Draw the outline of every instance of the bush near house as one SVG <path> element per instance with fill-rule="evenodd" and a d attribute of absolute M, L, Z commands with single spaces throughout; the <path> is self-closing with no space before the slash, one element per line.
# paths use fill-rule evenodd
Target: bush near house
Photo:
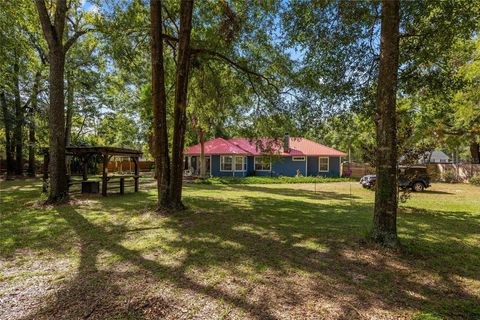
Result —
<path fill-rule="evenodd" d="M 449 169 L 444 172 L 443 178 L 444 182 L 451 183 L 455 183 L 459 182 L 458 176 L 454 169 Z"/>
<path fill-rule="evenodd" d="M 194 183 L 201 184 L 210 184 L 214 185 L 221 184 L 241 184 L 245 185 L 250 184 L 285 184 L 308 183 L 323 183 L 332 182 L 353 181 L 357 180 L 353 178 L 343 177 L 324 177 L 320 176 L 316 177 L 288 177 L 284 176 L 278 177 L 270 177 L 250 176 L 248 177 L 213 177 L 205 179 L 200 179 L 194 180 Z"/>
<path fill-rule="evenodd" d="M 480 186 L 480 174 L 477 174 L 473 176 L 469 179 L 469 183 L 473 185 Z"/>

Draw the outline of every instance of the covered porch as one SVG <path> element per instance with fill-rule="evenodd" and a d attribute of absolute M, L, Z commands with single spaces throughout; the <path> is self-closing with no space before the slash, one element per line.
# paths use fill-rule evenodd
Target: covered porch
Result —
<path fill-rule="evenodd" d="M 200 175 L 201 159 L 200 155 L 188 155 L 184 156 L 184 176 L 187 177 L 199 177 Z M 206 176 L 210 176 L 212 167 L 211 169 L 212 164 L 211 160 L 211 156 L 205 156 L 205 162 Z"/>

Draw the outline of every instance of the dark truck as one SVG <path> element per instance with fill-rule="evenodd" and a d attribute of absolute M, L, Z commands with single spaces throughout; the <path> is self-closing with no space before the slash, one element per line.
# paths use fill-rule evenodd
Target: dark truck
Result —
<path fill-rule="evenodd" d="M 405 189 L 410 188 L 416 192 L 420 192 L 429 187 L 430 187 L 430 178 L 428 175 L 426 167 L 420 166 L 400 166 L 398 174 L 398 184 L 401 189 Z M 360 180 L 360 184 L 365 188 L 371 189 L 375 188 L 376 180 L 376 175 L 365 175 Z"/>

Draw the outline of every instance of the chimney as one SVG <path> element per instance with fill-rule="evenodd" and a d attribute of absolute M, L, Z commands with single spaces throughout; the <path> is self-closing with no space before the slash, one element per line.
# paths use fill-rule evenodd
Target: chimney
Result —
<path fill-rule="evenodd" d="M 289 139 L 290 140 L 289 134 L 287 131 L 284 136 L 283 144 L 283 148 L 285 153 L 289 153 L 290 151 Z"/>

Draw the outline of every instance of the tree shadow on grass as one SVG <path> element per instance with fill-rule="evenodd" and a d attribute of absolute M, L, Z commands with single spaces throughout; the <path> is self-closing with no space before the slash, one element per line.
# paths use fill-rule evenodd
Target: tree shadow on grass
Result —
<path fill-rule="evenodd" d="M 413 216 L 402 215 L 401 221 L 415 240 L 407 240 L 407 246 L 416 248 L 405 255 L 386 252 L 359 242 L 370 222 L 371 205 L 355 203 L 351 205 L 329 204 L 318 202 L 307 202 L 291 198 L 275 199 L 268 195 L 279 195 L 279 190 L 262 189 L 263 195 L 246 196 L 238 200 L 221 201 L 217 198 L 198 196 L 185 198 L 192 210 L 169 217 L 163 224 L 182 236 L 168 241 L 167 245 L 187 254 L 178 266 L 172 266 L 145 256 L 142 251 L 130 249 L 122 244 L 123 236 L 129 230 L 122 226 L 105 226 L 90 222 L 73 207 L 58 212 L 80 239 L 80 259 L 77 276 L 55 295 L 50 305 L 29 317 L 36 318 L 53 316 L 58 318 L 99 317 L 128 316 L 138 318 L 143 317 L 142 286 L 132 287 L 128 279 L 138 277 L 138 273 L 127 270 L 106 271 L 97 269 L 98 254 L 108 252 L 149 275 L 156 282 L 168 283 L 178 289 L 187 290 L 242 310 L 248 318 L 269 319 L 289 317 L 284 308 L 324 302 L 340 304 L 340 309 L 335 311 L 337 318 L 358 318 L 376 308 L 391 310 L 417 309 L 427 311 L 450 318 L 474 318 L 480 314 L 477 305 L 479 298 L 464 290 L 455 277 L 475 278 L 469 270 L 446 266 L 439 268 L 438 256 L 430 260 L 417 261 L 432 248 L 437 251 L 447 246 L 469 257 L 480 256 L 479 249 L 461 243 L 458 239 L 458 230 L 449 229 L 452 223 L 461 225 L 465 220 L 470 220 L 470 226 L 461 230 L 465 239 L 480 229 L 479 219 L 469 219 L 467 212 L 445 213 L 440 214 L 426 210 Z M 189 273 L 192 268 L 197 270 L 226 269 L 232 278 L 241 279 L 257 275 L 261 279 L 241 285 L 252 286 L 246 295 L 233 292 L 224 284 L 204 284 Z M 176 301 L 160 298 L 155 301 L 157 317 L 171 315 Z M 442 240 L 431 240 L 420 235 L 434 231 L 439 227 L 448 229 L 441 234 Z M 118 297 L 136 293 L 130 306 L 121 305 Z M 424 282 L 414 274 L 433 274 L 436 284 Z M 287 281 L 291 276 L 300 281 L 301 288 Z M 123 207 L 123 203 L 113 202 L 106 207 Z M 253 269 L 245 272 L 245 265 Z M 479 264 L 471 261 L 472 267 Z M 123 280 L 127 286 L 119 285 Z"/>
<path fill-rule="evenodd" d="M 299 184 L 291 184 L 291 188 L 278 187 L 276 184 L 264 185 L 265 186 L 257 185 L 206 185 L 204 186 L 210 190 L 219 190 L 217 191 L 225 190 L 225 188 L 241 190 L 243 192 L 265 193 L 271 195 L 275 195 L 285 197 L 299 197 L 316 200 L 338 200 L 338 201 L 359 199 L 359 197 L 353 194 L 336 192 L 324 190 L 322 190 L 322 186 L 326 183 L 320 183 L 315 187 L 313 183 L 309 184 L 301 184 L 302 188 L 298 188 Z M 184 189 L 199 189 L 198 185 L 186 185 Z"/>
<path fill-rule="evenodd" d="M 430 194 L 435 195 L 433 194 L 446 195 L 455 195 L 455 193 L 448 192 L 444 191 L 436 190 L 427 190 L 429 189 L 422 191 L 422 193 L 426 194 Z"/>
<path fill-rule="evenodd" d="M 57 292 L 54 301 L 50 305 L 33 315 L 26 317 L 32 319 L 54 316 L 60 318 L 77 318 L 81 315 L 89 317 L 97 310 L 107 308 L 107 314 L 103 313 L 99 317 L 113 317 L 119 308 L 124 316 L 140 316 L 138 306 L 133 307 L 129 310 L 124 310 L 125 306 L 118 307 L 118 303 L 111 300 L 117 300 L 118 296 L 125 295 L 125 291 L 113 284 L 112 279 L 116 277 L 127 278 L 136 274 L 130 273 L 98 271 L 96 265 L 99 252 L 104 251 L 109 252 L 119 257 L 123 261 L 134 265 L 140 269 L 148 272 L 157 279 L 173 283 L 177 288 L 191 290 L 199 294 L 206 295 L 217 300 L 222 300 L 248 311 L 252 316 L 264 319 L 274 319 L 267 310 L 258 307 L 247 302 L 242 299 L 216 289 L 212 286 L 203 285 L 192 280 L 183 273 L 183 269 L 160 264 L 153 260 L 143 257 L 141 252 L 127 248 L 119 244 L 119 236 L 127 232 L 119 228 L 113 232 L 108 232 L 102 227 L 90 222 L 72 207 L 59 213 L 75 231 L 80 240 L 80 259 L 77 276 L 64 288 Z M 82 305 L 77 305 L 80 300 Z M 170 307 L 165 304 L 164 308 Z"/>

